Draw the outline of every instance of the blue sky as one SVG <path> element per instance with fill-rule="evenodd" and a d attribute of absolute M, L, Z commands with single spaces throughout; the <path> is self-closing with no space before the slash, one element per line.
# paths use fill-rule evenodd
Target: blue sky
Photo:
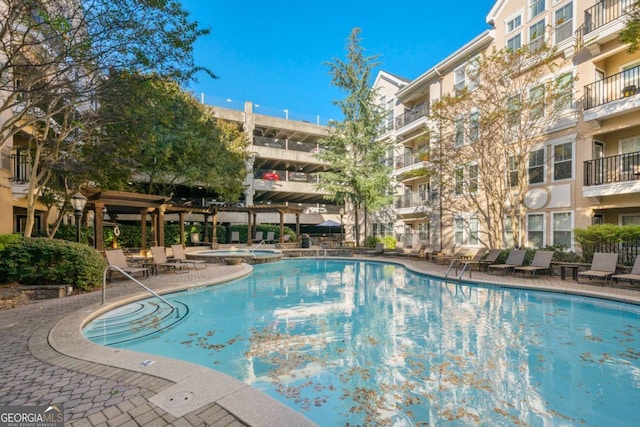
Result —
<path fill-rule="evenodd" d="M 329 0 L 310 2 L 302 0 L 282 0 L 271 2 L 252 0 L 237 2 L 214 0 L 181 0 L 185 7 L 200 24 L 211 29 L 211 33 L 197 42 L 195 52 L 197 63 L 210 69 L 221 78 L 215 80 L 201 74 L 189 87 L 198 97 L 203 96 L 205 103 L 241 109 L 245 100 L 260 106 L 254 110 L 259 113 L 315 122 L 326 123 L 328 119 L 340 120 L 341 114 L 332 101 L 344 98 L 344 94 L 332 86 L 327 64 L 335 58 L 345 59 L 347 38 L 354 27 L 362 28 L 362 45 L 367 55 L 379 55 L 380 66 L 374 71 L 384 70 L 408 79 L 415 78 L 488 28 L 485 19 L 495 0 L 470 0 L 454 3 L 430 0 L 392 2 L 352 0 Z"/>

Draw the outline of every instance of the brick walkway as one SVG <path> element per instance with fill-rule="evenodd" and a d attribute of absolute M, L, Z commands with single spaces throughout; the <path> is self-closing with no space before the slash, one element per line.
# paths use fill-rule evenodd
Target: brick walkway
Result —
<path fill-rule="evenodd" d="M 150 401 L 152 397 L 172 386 L 174 382 L 162 377 L 106 365 L 76 358 L 55 350 L 47 339 L 55 324 L 82 309 L 85 317 L 101 302 L 101 291 L 63 298 L 39 301 L 26 306 L 0 311 L 0 357 L 3 362 L 0 367 L 0 405 L 38 405 L 61 404 L 65 407 L 66 424 L 73 426 L 223 426 L 269 425 L 253 421 L 261 417 L 248 418 L 249 422 L 238 411 L 234 415 L 216 403 L 211 403 L 177 418 Z M 561 280 L 556 276 L 539 276 L 534 279 L 508 276 L 491 276 L 473 271 L 473 281 L 503 284 L 514 286 L 583 294 L 640 303 L 640 287 L 616 285 L 612 286 L 585 285 Z M 245 265 L 235 266 L 211 265 L 206 269 L 191 271 L 186 274 L 161 274 L 142 281 L 157 291 L 207 284 L 246 273 L 250 269 Z M 107 300 L 112 301 L 140 294 L 140 288 L 128 281 L 115 281 L 107 290 Z M 437 265 L 420 260 L 402 260 L 409 268 L 435 275 L 443 275 L 447 266 Z M 290 421 L 288 425 L 301 425 Z M 251 405 L 245 406 L 248 412 Z"/>

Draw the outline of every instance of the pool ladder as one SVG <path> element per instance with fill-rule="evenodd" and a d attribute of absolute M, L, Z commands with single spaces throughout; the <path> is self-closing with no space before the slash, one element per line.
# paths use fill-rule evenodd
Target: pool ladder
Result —
<path fill-rule="evenodd" d="M 164 298 L 148 287 L 117 266 L 109 266 L 104 269 L 103 275 L 102 298 L 102 304 L 105 304 L 106 300 L 106 291 L 107 273 L 110 271 L 117 271 L 143 288 L 147 291 L 152 295 L 160 300 L 169 306 L 176 313 L 176 317 L 179 317 L 179 309 Z"/>
<path fill-rule="evenodd" d="M 255 259 L 255 252 L 258 248 L 260 245 L 265 244 L 265 240 L 261 240 L 250 252 Z"/>
<path fill-rule="evenodd" d="M 458 269 L 457 268 L 457 264 L 463 261 L 459 260 L 453 260 L 450 264 L 445 274 L 445 278 L 449 278 L 449 274 L 454 267 L 456 271 L 456 276 L 457 274 Z M 469 276 L 471 279 L 471 269 L 468 262 L 464 262 L 461 269 L 460 273 L 457 278 L 457 280 L 462 280 L 462 278 L 466 270 L 469 269 Z"/>

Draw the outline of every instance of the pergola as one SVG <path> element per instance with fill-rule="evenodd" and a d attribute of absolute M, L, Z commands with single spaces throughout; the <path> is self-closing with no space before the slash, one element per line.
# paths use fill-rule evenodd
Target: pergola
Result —
<path fill-rule="evenodd" d="M 280 234 L 279 232 L 280 243 L 284 243 L 284 214 L 295 214 L 296 220 L 296 235 L 300 237 L 300 216 L 303 211 L 301 207 L 295 207 L 287 205 L 272 205 L 255 205 L 244 207 L 223 207 L 215 206 L 213 210 L 213 240 L 217 242 L 217 220 L 219 212 L 243 212 L 247 214 L 248 237 L 247 242 L 248 247 L 252 245 L 252 241 L 251 237 L 255 234 L 258 213 L 279 213 L 279 218 Z"/>
<path fill-rule="evenodd" d="M 204 241 L 208 242 L 208 235 L 207 230 L 209 217 L 213 214 L 213 242 L 217 242 L 217 225 L 219 212 L 243 212 L 247 214 L 248 236 L 254 236 L 258 213 L 279 213 L 280 233 L 280 242 L 283 243 L 284 229 L 284 215 L 288 213 L 296 215 L 296 234 L 300 236 L 300 214 L 302 214 L 302 208 L 285 205 L 258 205 L 243 207 L 227 207 L 215 206 L 211 208 L 198 208 L 171 204 L 169 197 L 136 193 L 115 191 L 97 191 L 93 192 L 86 192 L 87 198 L 86 209 L 92 210 L 94 214 L 95 248 L 100 251 L 104 250 L 103 230 L 105 225 L 104 212 L 109 214 L 113 223 L 117 215 L 140 215 L 141 227 L 141 239 L 140 246 L 142 250 L 146 249 L 147 233 L 147 217 L 151 216 L 152 230 L 152 246 L 165 241 L 164 227 L 166 214 L 178 213 L 179 217 L 181 243 L 184 244 L 184 231 L 185 215 L 192 214 L 204 214 Z M 247 242 L 249 246 L 253 243 L 250 237 Z"/>

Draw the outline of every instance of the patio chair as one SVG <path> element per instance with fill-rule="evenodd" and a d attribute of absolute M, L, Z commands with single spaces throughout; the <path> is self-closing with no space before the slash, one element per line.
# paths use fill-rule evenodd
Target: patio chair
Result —
<path fill-rule="evenodd" d="M 502 249 L 491 249 L 488 254 L 484 255 L 479 258 L 474 257 L 473 259 L 467 260 L 465 262 L 469 267 L 478 266 L 478 270 L 482 269 L 486 271 L 487 267 L 492 264 L 494 264 L 503 251 Z"/>
<path fill-rule="evenodd" d="M 264 240 L 263 237 L 264 233 L 261 231 L 257 231 L 253 240 L 254 243 L 258 243 L 263 241 Z"/>
<path fill-rule="evenodd" d="M 403 249 L 402 253 L 398 255 L 402 257 L 415 258 L 420 258 L 427 245 L 425 244 L 420 244 L 418 245 L 414 245 L 410 251 L 407 251 Z"/>
<path fill-rule="evenodd" d="M 403 242 L 397 242 L 395 247 L 392 251 L 384 252 L 385 257 L 386 256 L 402 256 L 406 253 L 405 250 Z"/>
<path fill-rule="evenodd" d="M 200 235 L 197 233 L 192 233 L 191 236 L 191 243 L 195 246 L 208 246 L 211 244 L 207 242 L 202 242 L 200 239 Z"/>
<path fill-rule="evenodd" d="M 513 271 L 515 267 L 522 266 L 526 255 L 526 250 L 517 250 L 515 249 L 510 251 L 508 256 L 504 264 L 492 264 L 488 265 L 487 270 L 489 273 L 493 270 L 501 271 L 505 274 L 510 271 Z"/>
<path fill-rule="evenodd" d="M 531 277 L 534 277 L 535 273 L 539 271 L 548 271 L 550 274 L 551 268 L 551 263 L 554 253 L 553 251 L 539 250 L 535 252 L 534 257 L 530 265 L 524 266 L 519 266 L 514 268 L 514 273 L 517 271 L 522 271 L 523 275 L 528 272 L 530 273 Z"/>
<path fill-rule="evenodd" d="M 149 268 L 141 267 L 129 266 L 127 259 L 122 249 L 116 249 L 114 250 L 109 250 L 105 252 L 107 262 L 110 267 L 116 267 L 120 269 L 124 272 L 130 275 L 137 273 L 142 273 L 143 277 L 149 277 Z M 113 270 L 109 269 L 108 274 L 107 280 L 110 282 Z"/>
<path fill-rule="evenodd" d="M 373 250 L 369 250 L 365 252 L 365 255 L 370 256 L 383 255 L 384 251 L 384 243 L 380 242 L 378 242 Z"/>
<path fill-rule="evenodd" d="M 591 279 L 596 278 L 605 280 L 604 281 L 605 286 L 607 282 L 615 273 L 617 266 L 618 254 L 614 253 L 594 253 L 593 259 L 590 268 L 586 271 L 578 272 L 576 280 L 579 283 L 580 276 L 585 276 Z"/>
<path fill-rule="evenodd" d="M 206 261 L 202 260 L 195 260 L 187 259 L 186 254 L 182 245 L 178 244 L 171 246 L 173 254 L 173 261 L 185 264 L 188 266 L 191 265 L 197 270 L 199 265 L 203 266 L 202 270 L 203 269 L 207 269 L 207 265 Z"/>
<path fill-rule="evenodd" d="M 153 258 L 151 263 L 153 271 L 156 275 L 158 272 L 158 268 L 163 268 L 164 271 L 171 271 L 175 273 L 187 266 L 177 262 L 169 262 L 164 247 L 155 246 L 150 248 Z M 188 271 L 184 271 L 185 273 Z"/>
<path fill-rule="evenodd" d="M 289 242 L 291 238 L 291 235 L 287 234 L 284 234 L 282 237 L 282 242 L 285 243 Z"/>
<path fill-rule="evenodd" d="M 230 243 L 240 243 L 240 235 L 239 231 L 233 231 L 232 230 L 231 235 Z"/>
<path fill-rule="evenodd" d="M 433 261 L 438 264 L 446 264 L 448 260 L 456 258 L 461 258 L 467 253 L 468 249 L 466 248 L 458 248 L 454 253 L 448 252 L 443 252 L 433 257 Z"/>
<path fill-rule="evenodd" d="M 275 232 L 271 231 L 270 230 L 267 234 L 267 236 L 265 240 L 264 238 L 265 243 L 273 243 L 275 240 Z"/>
<path fill-rule="evenodd" d="M 633 266 L 630 273 L 626 273 L 622 274 L 612 275 L 612 279 L 616 280 L 616 282 L 619 280 L 628 280 L 632 285 L 634 281 L 640 282 L 640 255 L 637 255 Z"/>
<path fill-rule="evenodd" d="M 465 250 L 461 249 L 457 252 L 462 252 L 462 255 L 458 256 L 454 255 L 440 257 L 440 261 L 444 264 L 455 262 L 462 260 L 469 259 L 473 259 L 478 252 L 479 252 L 480 248 L 468 248 Z"/>

